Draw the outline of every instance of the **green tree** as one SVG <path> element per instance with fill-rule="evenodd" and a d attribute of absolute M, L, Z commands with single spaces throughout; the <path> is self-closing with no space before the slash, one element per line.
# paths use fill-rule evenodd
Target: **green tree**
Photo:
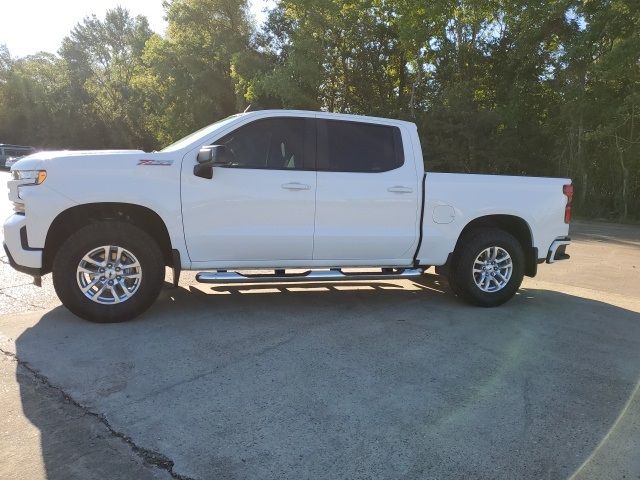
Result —
<path fill-rule="evenodd" d="M 0 137 L 4 142 L 41 146 L 65 146 L 68 127 L 64 121 L 68 116 L 68 93 L 65 72 L 59 59 L 51 54 L 43 53 L 13 60 L 6 48 L 0 48 Z"/>
<path fill-rule="evenodd" d="M 105 146 L 134 147 L 148 147 L 156 142 L 148 133 L 144 123 L 144 104 L 141 97 L 133 87 L 132 81 L 137 68 L 141 65 L 142 55 L 146 43 L 152 34 L 146 18 L 141 16 L 134 18 L 122 7 L 107 11 L 104 21 L 94 15 L 85 19 L 74 28 L 69 36 L 64 39 L 59 53 L 67 68 L 73 101 L 78 108 L 78 120 L 91 126 L 94 131 L 100 132 L 101 144 Z"/>
<path fill-rule="evenodd" d="M 412 119 L 417 124 L 428 170 L 563 176 L 572 177 L 577 188 L 576 213 L 613 218 L 640 218 L 640 4 L 635 0 L 551 0 L 543 3 L 520 0 L 277 0 L 262 31 L 257 31 L 247 15 L 247 0 L 175 0 L 164 2 L 169 26 L 165 35 L 152 34 L 144 17 L 132 18 L 124 8 L 110 11 L 103 20 L 92 16 L 79 23 L 64 41 L 58 56 L 43 53 L 25 58 L 13 58 L 0 46 L 0 135 L 3 141 L 65 147 L 156 147 L 252 104 L 254 108 L 304 108 Z"/>
<path fill-rule="evenodd" d="M 154 35 L 147 43 L 143 57 L 144 67 L 139 70 L 134 82 L 136 88 L 145 103 L 145 121 L 161 145 L 169 143 L 177 138 L 220 118 L 237 112 L 238 105 L 232 73 L 232 62 L 234 57 L 250 51 L 252 28 L 247 15 L 247 0 L 174 0 L 165 3 L 168 25 L 165 38 Z"/>
<path fill-rule="evenodd" d="M 322 108 L 332 111 L 402 116 L 406 110 L 406 60 L 398 39 L 395 11 L 390 2 L 379 0 L 284 0 L 279 2 L 269 17 L 264 43 L 272 62 L 263 62 L 258 75 L 253 75 L 247 83 L 247 101 L 260 101 L 263 97 L 278 98 L 283 107 L 317 109 Z"/>

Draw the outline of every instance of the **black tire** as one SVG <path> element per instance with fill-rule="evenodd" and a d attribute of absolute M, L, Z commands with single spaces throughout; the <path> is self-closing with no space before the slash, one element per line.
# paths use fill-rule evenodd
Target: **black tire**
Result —
<path fill-rule="evenodd" d="M 102 221 L 83 227 L 70 236 L 62 245 L 55 256 L 52 269 L 54 288 L 62 303 L 74 314 L 88 321 L 100 323 L 113 323 L 131 320 L 149 308 L 157 298 L 161 290 L 165 274 L 164 258 L 158 244 L 146 232 L 131 224 L 117 221 Z M 113 304 L 101 304 L 91 300 L 80 289 L 77 279 L 77 267 L 85 254 L 103 245 L 120 246 L 131 252 L 138 260 L 142 273 L 138 289 L 131 297 L 121 303 Z"/>
<path fill-rule="evenodd" d="M 452 263 L 449 268 L 448 278 L 451 289 L 458 297 L 471 304 L 484 307 L 493 307 L 503 304 L 514 296 L 522 283 L 524 272 L 524 254 L 520 242 L 512 235 L 498 228 L 478 228 L 467 233 L 460 239 L 458 247 L 454 253 Z M 513 269 L 508 282 L 500 290 L 493 292 L 486 292 L 479 287 L 474 279 L 473 270 L 475 260 L 482 251 L 494 245 L 505 250 L 511 258 Z"/>

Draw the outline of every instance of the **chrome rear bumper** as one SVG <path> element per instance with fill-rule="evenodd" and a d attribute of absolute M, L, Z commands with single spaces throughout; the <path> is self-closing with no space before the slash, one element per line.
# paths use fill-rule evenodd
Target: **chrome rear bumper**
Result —
<path fill-rule="evenodd" d="M 571 239 L 568 237 L 564 237 L 555 240 L 551 245 L 548 252 L 546 259 L 546 263 L 550 264 L 555 262 L 561 260 L 569 259 L 570 257 L 566 252 L 566 247 L 571 243 Z"/>

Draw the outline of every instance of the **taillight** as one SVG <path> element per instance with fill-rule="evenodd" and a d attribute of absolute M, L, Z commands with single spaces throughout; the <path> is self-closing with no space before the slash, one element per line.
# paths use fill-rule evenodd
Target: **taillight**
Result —
<path fill-rule="evenodd" d="M 567 201 L 565 209 L 564 221 L 567 225 L 570 223 L 572 214 L 572 202 L 574 191 L 573 184 L 568 184 L 563 186 L 563 194 L 567 197 Z"/>

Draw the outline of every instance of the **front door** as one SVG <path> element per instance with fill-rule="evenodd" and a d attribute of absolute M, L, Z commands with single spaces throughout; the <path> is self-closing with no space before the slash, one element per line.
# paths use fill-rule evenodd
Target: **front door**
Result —
<path fill-rule="evenodd" d="M 215 142 L 226 146 L 231 155 L 231 165 L 227 167 L 215 167 L 212 180 L 193 176 L 194 159 L 183 161 L 182 186 L 182 210 L 186 242 L 191 261 L 215 266 L 216 262 L 231 266 L 261 266 L 265 261 L 275 265 L 300 261 L 302 265 L 312 259 L 316 185 L 315 158 L 315 128 L 313 119 L 278 117 L 258 120 L 242 126 Z"/>

